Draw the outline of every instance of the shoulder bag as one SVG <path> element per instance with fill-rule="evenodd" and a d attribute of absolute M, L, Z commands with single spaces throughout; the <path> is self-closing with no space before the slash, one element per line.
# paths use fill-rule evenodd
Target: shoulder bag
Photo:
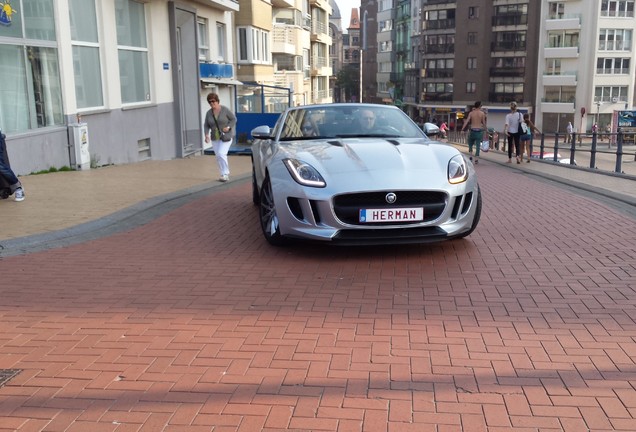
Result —
<path fill-rule="evenodd" d="M 219 127 L 218 122 L 212 111 L 212 114 L 216 127 L 219 132 L 219 136 L 221 141 L 226 142 L 231 141 L 232 139 L 231 133 L 228 131 L 227 133 L 222 131 L 223 130 Z"/>

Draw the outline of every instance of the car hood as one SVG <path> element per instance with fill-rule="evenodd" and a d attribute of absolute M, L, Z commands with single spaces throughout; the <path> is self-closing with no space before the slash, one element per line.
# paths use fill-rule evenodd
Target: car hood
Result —
<path fill-rule="evenodd" d="M 447 144 L 419 138 L 351 138 L 347 139 L 304 141 L 280 146 L 280 158 L 295 158 L 311 165 L 318 170 L 325 179 L 328 185 L 332 184 L 346 185 L 345 189 L 358 189 L 377 188 L 379 180 L 388 188 L 418 188 L 422 187 L 443 189 L 448 187 L 447 174 L 448 163 L 453 156 L 460 154 L 458 150 Z"/>

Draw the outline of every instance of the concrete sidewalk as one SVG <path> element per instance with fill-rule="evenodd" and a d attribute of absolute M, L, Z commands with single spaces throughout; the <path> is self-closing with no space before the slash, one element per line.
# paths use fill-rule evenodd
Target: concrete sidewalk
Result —
<path fill-rule="evenodd" d="M 10 199 L 0 201 L 0 212 L 4 221 L 11 221 L 0 226 L 0 256 L 6 255 L 9 249 L 27 249 L 39 245 L 59 241 L 73 243 L 72 239 L 111 226 L 116 226 L 123 220 L 142 211 L 194 194 L 229 185 L 237 181 L 248 181 L 251 176 L 251 159 L 247 155 L 230 155 L 231 179 L 230 183 L 221 183 L 216 180 L 218 176 L 215 158 L 203 155 L 187 158 L 164 161 L 149 161 L 132 164 L 108 166 L 84 171 L 61 172 L 20 177 L 26 192 L 26 201 L 17 203 Z M 493 150 L 481 155 L 481 164 L 494 163 L 531 175 L 535 175 L 607 197 L 636 209 L 636 177 L 604 174 L 589 169 L 573 168 L 566 165 L 537 161 L 519 164 L 506 164 L 507 154 Z M 461 151 L 466 152 L 466 145 L 454 144 Z"/>

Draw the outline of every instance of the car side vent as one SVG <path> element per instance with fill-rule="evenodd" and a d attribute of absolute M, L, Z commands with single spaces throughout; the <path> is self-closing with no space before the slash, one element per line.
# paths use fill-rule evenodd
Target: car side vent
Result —
<path fill-rule="evenodd" d="M 461 214 L 465 214 L 468 210 L 472 201 L 472 197 L 473 193 L 471 192 L 467 194 L 466 194 L 463 206 L 462 207 Z"/>
<path fill-rule="evenodd" d="M 451 214 L 451 219 L 457 219 L 461 202 L 461 197 L 455 197 Z"/>
<path fill-rule="evenodd" d="M 290 197 L 287 198 L 287 203 L 289 208 L 291 212 L 296 218 L 297 219 L 301 221 L 305 220 L 301 206 L 298 198 Z"/>

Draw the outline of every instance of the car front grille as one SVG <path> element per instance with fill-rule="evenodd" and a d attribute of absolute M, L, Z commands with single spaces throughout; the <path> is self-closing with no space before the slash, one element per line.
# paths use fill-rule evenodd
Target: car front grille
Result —
<path fill-rule="evenodd" d="M 428 222 L 439 218 L 446 206 L 447 202 L 447 194 L 444 192 L 428 191 L 388 191 L 384 192 L 371 192 L 339 195 L 333 198 L 334 211 L 337 218 L 344 223 L 354 225 L 363 225 L 367 226 L 380 225 L 388 225 L 385 223 L 360 223 L 359 218 L 359 210 L 372 208 L 375 209 L 393 209 L 409 207 L 420 207 L 424 208 L 424 222 Z M 389 192 L 393 192 L 397 197 L 396 203 L 391 204 L 386 203 L 386 196 Z M 416 222 L 397 222 L 390 225 L 406 225 L 422 223 L 420 220 Z"/>

